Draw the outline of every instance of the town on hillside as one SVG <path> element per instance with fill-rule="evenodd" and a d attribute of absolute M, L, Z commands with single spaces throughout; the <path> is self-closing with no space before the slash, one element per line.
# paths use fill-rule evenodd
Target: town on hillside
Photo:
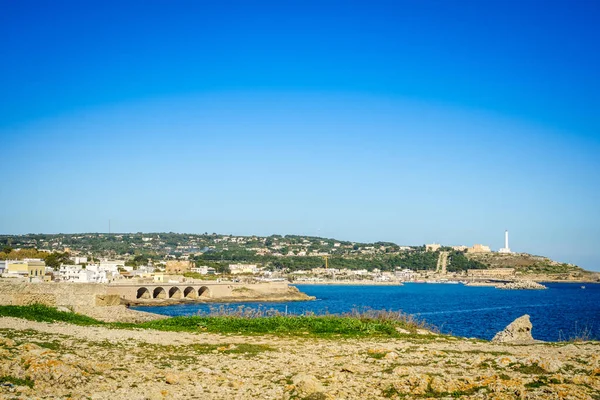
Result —
<path fill-rule="evenodd" d="M 157 282 L 192 279 L 281 280 L 301 283 L 336 281 L 386 283 L 435 279 L 443 282 L 485 277 L 506 278 L 529 276 L 550 275 L 558 280 L 585 278 L 587 272 L 573 265 L 556 262 L 544 257 L 511 252 L 508 246 L 508 232 L 505 232 L 505 248 L 493 253 L 489 246 L 478 244 L 470 246 L 444 246 L 440 244 L 427 244 L 420 246 L 403 246 L 388 242 L 363 243 L 300 235 L 244 236 L 214 234 L 141 233 L 119 234 L 94 233 L 82 234 L 37 234 L 0 236 L 0 274 L 6 278 L 19 278 L 32 282 L 50 281 L 100 283 L 121 282 L 133 279 L 151 279 Z"/>

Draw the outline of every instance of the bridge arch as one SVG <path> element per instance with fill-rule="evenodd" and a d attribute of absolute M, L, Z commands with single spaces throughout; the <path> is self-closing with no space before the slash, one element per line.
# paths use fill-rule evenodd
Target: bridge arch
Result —
<path fill-rule="evenodd" d="M 187 298 L 194 299 L 198 297 L 196 291 L 193 287 L 187 287 L 184 289 L 183 296 L 183 297 Z"/>
<path fill-rule="evenodd" d="M 167 295 L 165 289 L 161 287 L 156 287 L 153 292 L 153 296 L 151 296 L 155 299 L 163 299 L 167 297 Z"/>
<path fill-rule="evenodd" d="M 182 297 L 182 293 L 180 289 L 177 287 L 173 287 L 169 290 L 169 294 L 168 298 L 176 299 L 180 299 Z"/>
<path fill-rule="evenodd" d="M 209 298 L 211 297 L 211 293 L 210 289 L 206 286 L 203 286 L 198 289 L 198 297 L 203 298 Z"/>
<path fill-rule="evenodd" d="M 149 290 L 145 287 L 139 287 L 136 294 L 136 299 L 149 299 L 152 297 Z"/>

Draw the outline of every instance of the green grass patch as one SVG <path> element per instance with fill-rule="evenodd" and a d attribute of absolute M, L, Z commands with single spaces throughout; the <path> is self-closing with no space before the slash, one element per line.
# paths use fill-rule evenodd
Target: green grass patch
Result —
<path fill-rule="evenodd" d="M 141 327 L 169 331 L 206 332 L 216 333 L 253 334 L 307 335 L 323 337 L 338 336 L 354 337 L 377 336 L 397 337 L 401 335 L 396 331 L 397 323 L 364 319 L 359 318 L 327 315 L 329 316 L 276 316 L 256 318 L 249 318 L 230 316 L 209 317 L 205 316 L 180 317 L 146 322 L 139 325 Z"/>
<path fill-rule="evenodd" d="M 80 314 L 59 311 L 55 308 L 37 304 L 22 306 L 0 306 L 0 317 L 12 317 L 41 322 L 65 322 L 80 325 L 99 325 L 103 324 L 102 322 Z"/>
<path fill-rule="evenodd" d="M 459 390 L 451 392 L 438 392 L 433 390 L 431 386 L 431 381 L 428 386 L 427 391 L 422 397 L 429 398 L 446 398 L 450 397 L 455 398 L 461 398 L 467 396 L 473 395 L 483 389 L 487 389 L 483 386 L 479 386 L 473 387 L 467 390 Z"/>
<path fill-rule="evenodd" d="M 31 388 L 33 388 L 34 385 L 34 381 L 28 378 L 22 379 L 16 377 L 10 376 L 4 376 L 0 377 L 0 382 L 3 383 L 8 383 L 13 384 L 19 386 L 27 386 Z"/>
<path fill-rule="evenodd" d="M 406 394 L 399 391 L 392 385 L 390 385 L 382 391 L 382 396 L 386 398 L 403 398 L 407 395 Z"/>
<path fill-rule="evenodd" d="M 57 341 L 54 341 L 50 342 L 31 342 L 33 343 L 43 348 L 44 348 L 55 351 L 59 350 L 61 348 L 61 344 Z"/>
<path fill-rule="evenodd" d="M 534 375 L 540 375 L 545 374 L 548 372 L 545 370 L 536 363 L 534 363 L 530 365 L 515 365 L 513 368 L 514 370 L 523 374 Z"/>
<path fill-rule="evenodd" d="M 371 311 L 341 315 L 255 315 L 251 317 L 240 315 L 231 315 L 176 317 L 139 323 L 106 323 L 80 314 L 59 311 L 54 308 L 42 305 L 30 305 L 28 306 L 0 306 L 0 317 L 13 317 L 42 322 L 64 322 L 84 326 L 103 326 L 124 329 L 138 328 L 182 332 L 205 332 L 225 334 L 259 335 L 266 334 L 323 337 L 384 337 L 415 338 L 421 340 L 437 340 L 441 337 L 431 335 L 416 335 L 416 329 L 427 327 L 422 323 L 405 314 L 385 311 Z M 397 327 L 412 332 L 409 334 L 399 333 Z"/>
<path fill-rule="evenodd" d="M 541 376 L 530 382 L 525 384 L 524 386 L 527 388 L 537 388 L 541 387 L 546 386 L 548 385 L 548 381 L 546 377 L 545 376 Z"/>

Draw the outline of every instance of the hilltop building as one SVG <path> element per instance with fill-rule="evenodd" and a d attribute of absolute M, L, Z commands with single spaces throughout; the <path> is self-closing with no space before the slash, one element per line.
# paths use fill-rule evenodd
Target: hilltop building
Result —
<path fill-rule="evenodd" d="M 470 253 L 490 253 L 491 251 L 490 247 L 485 245 L 479 244 L 474 244 L 473 246 L 467 249 L 467 252 Z"/>
<path fill-rule="evenodd" d="M 441 244 L 437 244 L 433 243 L 435 244 L 426 244 L 425 247 L 426 251 L 430 251 L 434 252 L 440 249 L 441 248 Z"/>

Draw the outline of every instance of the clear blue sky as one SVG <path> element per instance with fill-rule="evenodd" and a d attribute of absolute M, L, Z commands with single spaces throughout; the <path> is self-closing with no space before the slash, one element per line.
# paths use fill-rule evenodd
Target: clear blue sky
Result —
<path fill-rule="evenodd" d="M 113 231 L 217 232 L 239 234 L 310 234 L 357 241 L 391 241 L 401 244 L 487 244 L 496 249 L 502 246 L 504 228 L 510 230 L 513 250 L 545 255 L 600 271 L 600 1 L 397 1 L 0 1 L 0 133 L 4 171 L 0 205 L 0 234 L 107 231 L 110 218 Z"/>

